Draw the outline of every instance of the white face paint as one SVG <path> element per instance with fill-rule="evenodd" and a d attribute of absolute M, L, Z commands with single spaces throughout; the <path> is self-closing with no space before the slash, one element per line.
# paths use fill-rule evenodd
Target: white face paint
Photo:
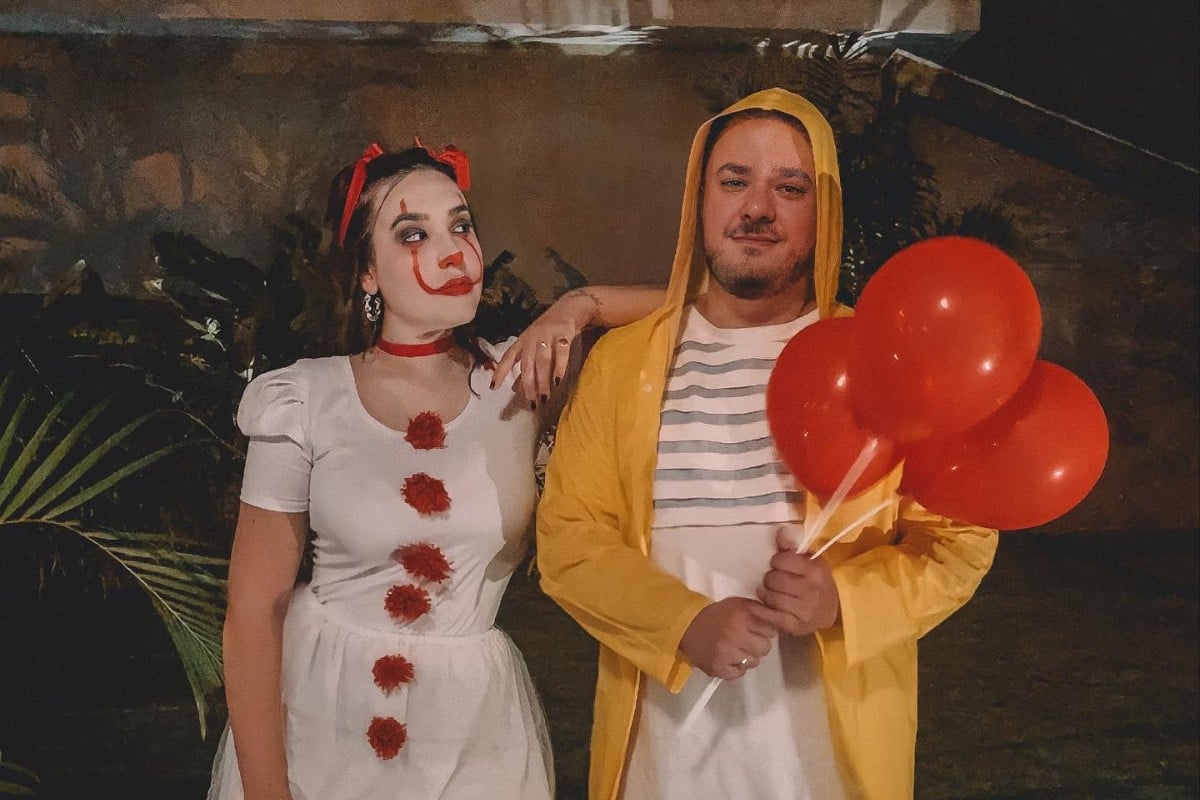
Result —
<path fill-rule="evenodd" d="M 391 341 L 422 341 L 474 319 L 480 298 L 484 261 L 466 200 L 452 179 L 433 169 L 417 169 L 385 191 L 371 231 L 374 259 L 361 284 L 366 293 L 382 292 L 385 309 L 383 336 Z"/>

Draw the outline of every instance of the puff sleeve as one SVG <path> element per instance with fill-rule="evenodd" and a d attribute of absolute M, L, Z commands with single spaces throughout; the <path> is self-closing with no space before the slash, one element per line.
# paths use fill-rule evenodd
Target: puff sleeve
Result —
<path fill-rule="evenodd" d="M 238 427 L 249 439 L 241 496 L 242 502 L 268 510 L 294 513 L 307 512 L 309 505 L 309 487 L 312 464 L 307 383 L 302 365 L 298 363 L 257 377 L 246 387 L 236 415 Z"/>

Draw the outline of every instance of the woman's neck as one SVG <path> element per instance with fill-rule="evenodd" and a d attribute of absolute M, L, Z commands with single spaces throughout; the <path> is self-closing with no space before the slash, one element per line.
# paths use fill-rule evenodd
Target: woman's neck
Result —
<path fill-rule="evenodd" d="M 453 335 L 453 329 L 443 328 L 430 329 L 420 326 L 405 324 L 400 321 L 385 315 L 380 337 L 382 340 L 404 346 L 429 344 Z"/>

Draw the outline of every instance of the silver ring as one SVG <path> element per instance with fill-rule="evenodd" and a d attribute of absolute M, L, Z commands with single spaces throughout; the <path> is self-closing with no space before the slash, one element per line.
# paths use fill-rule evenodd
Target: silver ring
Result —
<path fill-rule="evenodd" d="M 745 668 L 750 660 L 749 657 L 745 657 L 736 665 L 741 668 Z"/>
<path fill-rule="evenodd" d="M 546 348 L 549 346 L 547 342 L 541 340 L 538 344 L 540 348 Z"/>

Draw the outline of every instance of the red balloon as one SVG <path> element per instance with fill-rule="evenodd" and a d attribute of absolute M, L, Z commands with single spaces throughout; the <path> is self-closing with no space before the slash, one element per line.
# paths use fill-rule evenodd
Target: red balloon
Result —
<path fill-rule="evenodd" d="M 849 383 L 847 369 L 850 338 L 855 319 L 845 318 L 820 321 L 801 329 L 783 349 L 771 373 L 766 394 L 768 424 L 778 452 L 802 486 L 826 503 L 871 438 L 880 438 L 876 452 L 862 475 L 851 487 L 850 496 L 862 491 L 882 478 L 899 463 L 900 458 L 893 443 L 861 428 L 854 419 L 847 402 Z"/>
<path fill-rule="evenodd" d="M 1035 290 L 1021 267 L 997 248 L 978 240 L 962 237 L 937 237 L 912 245 L 889 259 L 867 284 L 856 307 L 856 328 L 851 350 L 850 369 L 853 381 L 850 404 L 862 426 L 903 442 L 962 431 L 997 411 L 1024 381 L 1036 357 L 1041 335 L 1041 316 Z"/>
<path fill-rule="evenodd" d="M 1012 530 L 1042 525 L 1066 513 L 1084 499 L 1099 479 L 1107 458 L 1109 441 L 1106 417 L 1096 397 L 1084 382 L 1070 371 L 1049 362 L 1037 361 L 1019 391 L 994 415 L 963 433 L 911 445 L 907 450 L 901 490 L 932 511 L 954 519 L 988 527 Z"/>

